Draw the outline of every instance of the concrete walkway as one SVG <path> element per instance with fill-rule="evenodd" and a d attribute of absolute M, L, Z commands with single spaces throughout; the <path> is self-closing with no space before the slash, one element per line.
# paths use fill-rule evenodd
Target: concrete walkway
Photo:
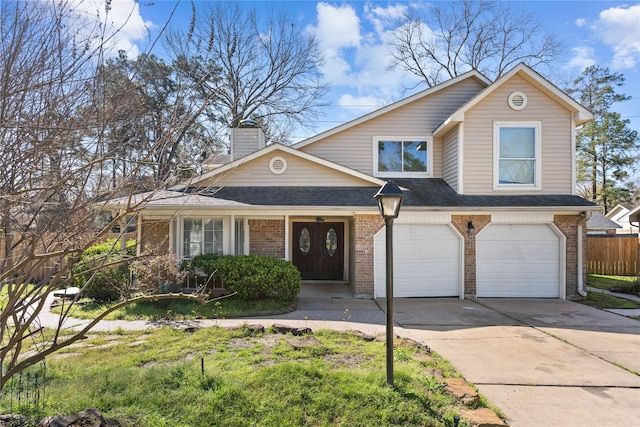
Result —
<path fill-rule="evenodd" d="M 454 298 L 398 298 L 394 300 L 395 334 L 420 341 L 445 358 L 494 405 L 503 411 L 510 427 L 601 426 L 637 425 L 640 415 L 640 322 L 621 316 L 564 300 L 498 299 L 463 300 Z M 285 315 L 261 318 L 218 320 L 198 320 L 186 322 L 103 321 L 94 329 L 105 331 L 121 328 L 127 330 L 151 328 L 165 325 L 206 327 L 215 325 L 228 326 L 257 323 L 267 326 L 278 323 L 315 329 L 358 330 L 371 334 L 384 333 L 385 300 L 350 299 L 346 286 L 334 285 L 329 288 L 303 284 L 297 311 Z M 57 316 L 43 313 L 42 323 L 56 322 Z M 78 327 L 87 322 L 69 320 L 65 327 Z"/>

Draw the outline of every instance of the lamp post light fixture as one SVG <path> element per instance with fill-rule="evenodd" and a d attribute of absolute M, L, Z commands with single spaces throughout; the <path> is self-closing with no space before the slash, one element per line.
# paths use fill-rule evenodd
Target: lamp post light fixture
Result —
<path fill-rule="evenodd" d="M 393 220 L 398 217 L 399 213 L 405 194 L 397 185 L 391 182 L 386 182 L 380 189 L 375 196 L 378 203 L 381 215 L 385 221 L 386 237 L 386 340 L 386 370 L 387 384 L 393 386 L 394 381 L 393 362 L 394 339 L 393 328 L 393 231 Z"/>
<path fill-rule="evenodd" d="M 468 235 L 468 249 L 472 249 L 473 245 L 473 237 L 475 233 L 475 228 L 471 220 L 470 220 L 467 225 Z"/>

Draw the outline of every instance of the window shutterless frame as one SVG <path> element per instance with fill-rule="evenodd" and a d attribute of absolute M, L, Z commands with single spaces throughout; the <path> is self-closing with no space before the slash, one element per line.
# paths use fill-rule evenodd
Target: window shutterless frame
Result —
<path fill-rule="evenodd" d="M 373 137 L 373 167 L 374 175 L 378 177 L 388 178 L 411 177 L 432 177 L 433 164 L 432 159 L 432 137 L 419 136 L 415 137 L 408 136 L 391 136 L 387 137 Z"/>
<path fill-rule="evenodd" d="M 537 121 L 526 122 L 520 121 L 501 121 L 493 123 L 494 152 L 493 179 L 494 190 L 509 190 L 513 191 L 524 190 L 541 190 L 541 123 Z"/>

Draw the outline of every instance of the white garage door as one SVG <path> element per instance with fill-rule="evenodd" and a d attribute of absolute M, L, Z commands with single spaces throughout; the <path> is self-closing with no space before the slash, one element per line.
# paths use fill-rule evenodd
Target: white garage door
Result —
<path fill-rule="evenodd" d="M 460 266 L 461 258 L 459 237 L 448 225 L 434 224 L 395 224 L 393 229 L 394 239 L 394 297 L 425 297 L 458 296 L 460 287 Z M 374 270 L 375 292 L 375 297 L 385 297 L 386 274 L 385 261 L 386 254 L 385 243 L 385 232 L 384 227 L 375 237 L 374 249 L 375 253 L 375 266 Z"/>
<path fill-rule="evenodd" d="M 495 224 L 487 226 L 477 237 L 477 269 L 476 280 L 478 297 L 524 297 L 555 298 L 559 297 L 560 237 L 546 224 Z"/>

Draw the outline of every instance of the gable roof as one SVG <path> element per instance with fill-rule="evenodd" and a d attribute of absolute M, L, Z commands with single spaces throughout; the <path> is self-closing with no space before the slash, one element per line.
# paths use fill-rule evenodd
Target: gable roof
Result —
<path fill-rule="evenodd" d="M 437 128 L 433 132 L 434 136 L 448 131 L 454 126 L 464 121 L 465 113 L 482 101 L 514 76 L 519 75 L 547 95 L 566 108 L 574 113 L 574 120 L 577 126 L 583 124 L 593 119 L 593 114 L 572 98 L 534 70 L 523 63 L 520 63 L 509 71 L 496 80 L 493 84 L 483 90 L 464 104 L 455 112 L 450 116 Z"/>
<path fill-rule="evenodd" d="M 618 204 L 608 212 L 607 211 L 606 217 L 611 218 L 615 217 L 617 214 L 621 213 L 622 215 L 623 216 L 629 213 L 637 207 L 640 207 L 640 205 L 636 206 L 637 205 L 625 204 Z"/>
<path fill-rule="evenodd" d="M 618 229 L 623 227 L 602 214 L 598 212 L 593 212 L 586 224 L 587 230 L 613 230 Z"/>
<path fill-rule="evenodd" d="M 629 223 L 634 227 L 639 227 L 640 229 L 640 205 L 630 210 L 629 215 L 628 213 Z"/>
<path fill-rule="evenodd" d="M 170 190 L 183 190 L 189 187 L 196 187 L 200 183 L 219 175 L 224 174 L 244 164 L 260 157 L 265 156 L 276 151 L 280 151 L 345 174 L 352 177 L 358 178 L 373 185 L 382 186 L 386 181 L 366 174 L 339 164 L 327 160 L 282 144 L 276 143 L 233 161 L 211 171 L 207 172 L 184 183 L 171 187 Z"/>
<path fill-rule="evenodd" d="M 457 84 L 462 81 L 473 78 L 479 81 L 487 87 L 492 82 L 479 72 L 475 70 L 472 70 L 432 87 L 428 88 L 408 97 L 402 99 L 393 103 L 338 126 L 294 144 L 293 147 L 297 149 L 301 148 L 328 137 L 378 117 L 391 111 L 402 107 L 415 101 L 419 100 L 444 89 Z"/>

